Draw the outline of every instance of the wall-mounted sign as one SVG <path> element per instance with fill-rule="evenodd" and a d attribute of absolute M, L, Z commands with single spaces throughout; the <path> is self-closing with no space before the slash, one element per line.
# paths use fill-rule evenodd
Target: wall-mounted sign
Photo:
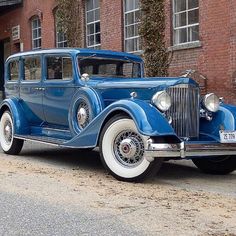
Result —
<path fill-rule="evenodd" d="M 20 25 L 19 25 L 12 27 L 12 40 L 14 41 L 15 40 L 19 40 L 20 38 Z"/>

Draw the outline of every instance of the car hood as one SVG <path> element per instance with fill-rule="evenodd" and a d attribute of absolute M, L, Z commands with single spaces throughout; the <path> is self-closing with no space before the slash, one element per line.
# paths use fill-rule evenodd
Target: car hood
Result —
<path fill-rule="evenodd" d="M 94 88 L 102 97 L 105 103 L 108 104 L 117 100 L 122 99 L 130 98 L 130 92 L 137 92 L 137 99 L 145 100 L 146 101 L 150 101 L 152 97 L 157 91 L 161 91 L 166 89 L 171 86 L 174 86 L 180 84 L 192 84 L 198 86 L 196 82 L 190 78 L 170 77 L 163 77 L 159 78 L 135 78 L 129 79 L 121 78 L 123 79 L 111 78 L 99 78 L 91 79 L 88 83 L 88 85 Z"/>

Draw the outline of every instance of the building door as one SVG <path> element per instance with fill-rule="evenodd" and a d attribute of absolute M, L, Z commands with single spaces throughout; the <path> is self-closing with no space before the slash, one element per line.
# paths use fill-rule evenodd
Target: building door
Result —
<path fill-rule="evenodd" d="M 4 99 L 3 98 L 4 90 L 4 65 L 5 61 L 10 54 L 10 39 L 6 39 L 8 40 L 4 40 L 0 41 L 0 100 Z"/>

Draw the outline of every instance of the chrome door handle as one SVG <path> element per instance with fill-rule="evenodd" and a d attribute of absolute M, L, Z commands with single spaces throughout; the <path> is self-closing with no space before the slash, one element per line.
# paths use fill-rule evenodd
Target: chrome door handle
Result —
<path fill-rule="evenodd" d="M 36 87 L 35 90 L 42 91 L 46 90 L 45 89 L 45 88 Z"/>

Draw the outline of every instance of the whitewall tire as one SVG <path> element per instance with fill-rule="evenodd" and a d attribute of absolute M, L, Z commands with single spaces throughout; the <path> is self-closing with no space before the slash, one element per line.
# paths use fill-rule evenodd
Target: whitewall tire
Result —
<path fill-rule="evenodd" d="M 126 116 L 117 115 L 110 119 L 104 127 L 101 134 L 100 139 L 99 147 L 102 161 L 105 166 L 113 176 L 119 180 L 128 181 L 141 181 L 148 176 L 155 174 L 160 168 L 163 160 L 161 158 L 157 158 L 151 162 L 147 161 L 145 157 L 145 151 L 146 141 L 149 137 L 144 136 L 139 133 L 133 120 Z"/>
<path fill-rule="evenodd" d="M 14 133 L 14 124 L 11 115 L 9 111 L 5 111 L 2 116 L 0 122 L 0 143 L 2 148 L 5 153 L 14 155 L 18 154 L 21 150 L 23 145 L 23 140 L 20 140 L 13 137 Z"/>

